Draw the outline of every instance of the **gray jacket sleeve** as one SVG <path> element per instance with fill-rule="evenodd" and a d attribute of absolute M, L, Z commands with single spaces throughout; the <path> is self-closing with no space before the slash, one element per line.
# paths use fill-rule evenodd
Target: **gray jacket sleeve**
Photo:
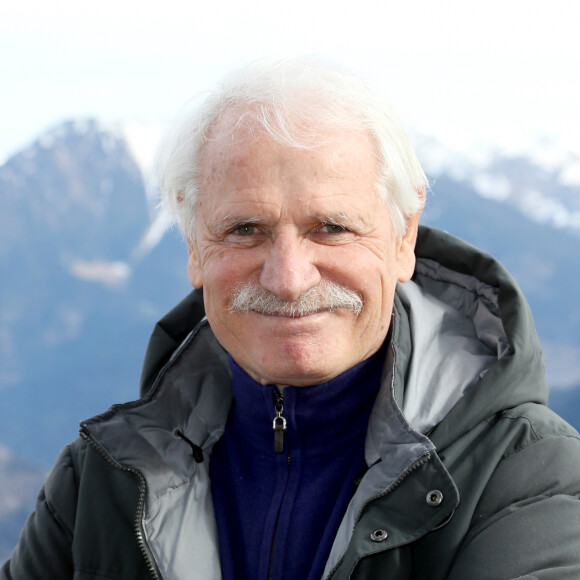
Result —
<path fill-rule="evenodd" d="M 70 447 L 66 447 L 59 456 L 38 496 L 34 511 L 29 517 L 22 532 L 19 542 L 11 557 L 0 570 L 0 580 L 39 580 L 49 578 L 67 579 L 73 577 L 72 555 L 71 550 L 77 499 L 76 477 Z"/>
<path fill-rule="evenodd" d="M 540 439 L 502 459 L 480 500 L 471 527 L 449 576 L 449 580 L 475 580 L 532 579 L 551 580 L 580 577 L 580 441 L 575 437 L 552 436 Z"/>

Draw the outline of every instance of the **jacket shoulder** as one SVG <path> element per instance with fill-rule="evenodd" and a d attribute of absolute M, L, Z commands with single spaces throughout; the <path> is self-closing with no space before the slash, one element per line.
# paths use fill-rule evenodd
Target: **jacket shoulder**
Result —
<path fill-rule="evenodd" d="M 501 413 L 496 428 L 510 431 L 505 436 L 506 445 L 503 455 L 489 481 L 486 490 L 481 499 L 477 510 L 479 518 L 485 517 L 485 513 L 496 513 L 505 507 L 527 498 L 567 495 L 578 497 L 580 493 L 580 437 L 577 431 L 551 410 L 543 405 L 529 403 Z"/>
<path fill-rule="evenodd" d="M 27 520 L 17 545 L 10 559 L 5 563 L 0 572 L 0 579 L 21 578 L 39 579 L 45 577 L 49 570 L 56 577 L 63 578 L 72 577 L 73 564 L 71 550 L 74 534 L 77 499 L 78 465 L 82 462 L 85 451 L 83 442 L 79 440 L 62 450 L 38 495 L 34 510 Z"/>
<path fill-rule="evenodd" d="M 493 428 L 503 441 L 503 453 L 480 497 L 472 517 L 469 530 L 449 578 L 478 578 L 546 577 L 561 572 L 572 577 L 580 577 L 580 544 L 577 533 L 580 523 L 580 440 L 577 432 L 561 418 L 543 405 L 528 403 L 500 413 Z M 491 560 L 488 554 L 495 554 Z"/>
<path fill-rule="evenodd" d="M 500 420 L 511 422 L 516 426 L 519 424 L 527 426 L 530 432 L 531 441 L 552 437 L 568 437 L 580 439 L 579 433 L 568 423 L 553 411 L 543 404 L 529 402 L 510 409 L 505 410 L 499 414 Z"/>
<path fill-rule="evenodd" d="M 48 577 L 55 578 L 92 577 L 123 578 L 150 578 L 149 571 L 138 542 L 136 524 L 142 491 L 137 474 L 112 464 L 89 443 L 79 438 L 60 453 L 39 494 L 34 511 L 28 519 L 13 555 L 0 572 L 0 579 L 23 578 L 34 580 Z"/>

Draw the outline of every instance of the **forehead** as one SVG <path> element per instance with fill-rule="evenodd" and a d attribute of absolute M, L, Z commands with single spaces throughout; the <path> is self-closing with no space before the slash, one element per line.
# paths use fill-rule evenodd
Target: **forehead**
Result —
<path fill-rule="evenodd" d="M 201 182 L 201 192 L 223 187 L 229 190 L 233 185 L 237 191 L 255 187 L 274 180 L 283 181 L 298 187 L 301 181 L 326 181 L 359 183 L 376 180 L 377 172 L 376 150 L 370 137 L 365 131 L 346 129 L 328 131 L 309 139 L 307 146 L 293 147 L 280 143 L 262 129 L 247 129 L 239 128 L 227 134 L 220 132 L 206 143 L 200 156 Z"/>

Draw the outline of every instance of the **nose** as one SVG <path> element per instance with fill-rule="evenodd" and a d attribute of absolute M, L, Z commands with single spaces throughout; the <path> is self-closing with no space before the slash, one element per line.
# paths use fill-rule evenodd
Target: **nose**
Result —
<path fill-rule="evenodd" d="M 260 283 L 262 287 L 278 296 L 282 300 L 289 302 L 295 301 L 302 294 L 320 283 L 321 277 L 319 272 L 313 261 L 312 251 L 306 240 L 291 234 L 280 234 L 272 241 L 260 273 Z"/>

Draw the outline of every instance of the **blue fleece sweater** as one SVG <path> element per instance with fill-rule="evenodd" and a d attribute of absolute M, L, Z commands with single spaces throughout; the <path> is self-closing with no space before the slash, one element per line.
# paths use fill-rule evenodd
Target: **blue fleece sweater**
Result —
<path fill-rule="evenodd" d="M 234 402 L 223 437 L 215 446 L 211 460 L 212 487 L 218 530 L 223 580 L 265 580 L 269 578 L 289 580 L 320 580 L 335 536 L 347 506 L 355 490 L 355 481 L 365 471 L 364 446 L 368 420 L 379 387 L 383 357 L 381 350 L 377 354 L 328 382 L 310 387 L 285 387 L 282 416 L 286 419 L 283 453 L 275 452 L 273 422 L 275 416 L 276 386 L 256 383 L 232 360 Z"/>

